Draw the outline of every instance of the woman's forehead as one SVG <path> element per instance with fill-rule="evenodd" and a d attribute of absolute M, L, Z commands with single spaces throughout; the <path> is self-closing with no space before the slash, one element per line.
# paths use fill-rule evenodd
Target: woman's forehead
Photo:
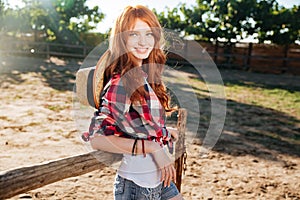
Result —
<path fill-rule="evenodd" d="M 148 24 L 140 19 L 136 19 L 136 20 L 133 26 L 132 30 L 137 31 L 139 30 L 148 31 L 148 30 L 151 31 L 151 29 Z"/>

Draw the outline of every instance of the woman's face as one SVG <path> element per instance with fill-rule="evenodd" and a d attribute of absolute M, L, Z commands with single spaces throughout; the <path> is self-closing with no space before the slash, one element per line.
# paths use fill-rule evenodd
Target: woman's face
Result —
<path fill-rule="evenodd" d="M 143 21 L 139 19 L 137 19 L 135 24 L 133 28 L 129 33 L 128 38 L 126 44 L 127 50 L 133 54 L 138 60 L 140 65 L 142 65 L 142 60 L 148 58 L 148 57 L 152 50 L 154 46 L 155 42 L 154 37 L 152 31 L 148 25 L 148 24 Z"/>

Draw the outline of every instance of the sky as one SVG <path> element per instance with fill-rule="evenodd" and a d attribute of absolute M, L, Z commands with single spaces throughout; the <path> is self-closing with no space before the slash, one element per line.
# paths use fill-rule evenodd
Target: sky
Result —
<path fill-rule="evenodd" d="M 98 5 L 101 11 L 101 12 L 105 14 L 105 18 L 98 24 L 96 32 L 100 32 L 104 33 L 113 25 L 114 21 L 123 9 L 125 7 L 128 5 L 135 5 L 139 4 L 147 6 L 151 9 L 155 8 L 158 12 L 164 11 L 163 10 L 167 7 L 172 8 L 176 7 L 179 3 L 183 3 L 187 4 L 187 6 L 195 5 L 195 0 L 87 0 L 87 5 L 91 7 Z M 277 0 L 278 4 L 288 8 L 292 7 L 294 5 L 298 5 L 300 4 L 300 0 Z M 22 0 L 5 0 L 3 1 L 7 3 L 12 7 L 13 7 L 17 5 L 22 6 Z"/>

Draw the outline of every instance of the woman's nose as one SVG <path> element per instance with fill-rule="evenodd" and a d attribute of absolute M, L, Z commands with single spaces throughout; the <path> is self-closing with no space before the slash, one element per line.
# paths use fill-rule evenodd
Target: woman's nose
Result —
<path fill-rule="evenodd" d="M 140 35 L 139 39 L 138 44 L 142 46 L 146 45 L 146 36 L 142 35 Z"/>

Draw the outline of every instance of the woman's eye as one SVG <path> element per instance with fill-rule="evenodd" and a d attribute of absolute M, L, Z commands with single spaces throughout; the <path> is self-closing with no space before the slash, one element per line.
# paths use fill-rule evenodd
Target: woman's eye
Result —
<path fill-rule="evenodd" d="M 137 33 L 130 33 L 129 36 L 137 36 Z"/>
<path fill-rule="evenodd" d="M 147 33 L 147 36 L 153 36 L 155 35 L 151 32 Z"/>

